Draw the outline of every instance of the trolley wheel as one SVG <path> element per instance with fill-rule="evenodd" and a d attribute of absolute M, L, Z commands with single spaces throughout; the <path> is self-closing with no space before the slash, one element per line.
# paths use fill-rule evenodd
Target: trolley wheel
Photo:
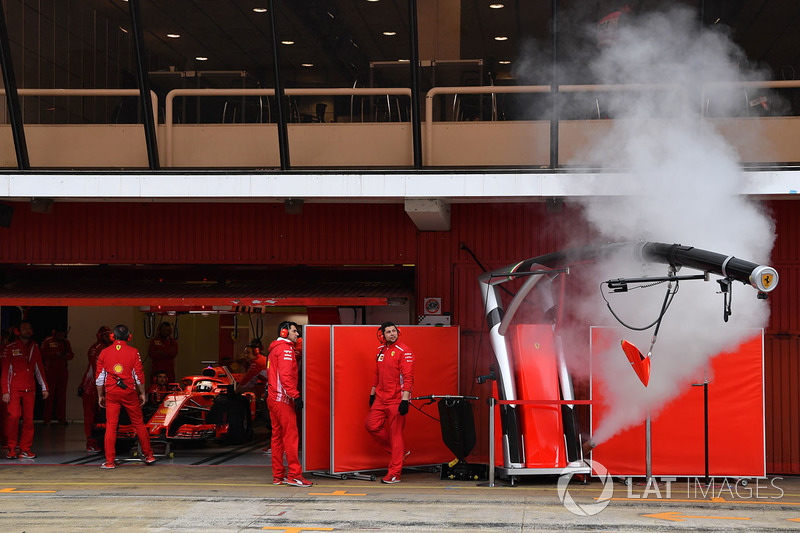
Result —
<path fill-rule="evenodd" d="M 373 474 L 371 475 L 370 476 L 370 481 L 374 482 L 377 479 L 375 475 Z"/>
<path fill-rule="evenodd" d="M 341 474 L 340 477 L 340 479 L 345 480 L 349 479 L 348 478 L 347 474 Z"/>
<path fill-rule="evenodd" d="M 621 480 L 624 485 L 627 486 L 631 486 L 632 482 L 632 479 L 630 478 L 622 478 Z"/>
<path fill-rule="evenodd" d="M 749 483 L 749 481 L 747 478 L 743 478 L 740 480 L 742 487 L 747 487 Z"/>

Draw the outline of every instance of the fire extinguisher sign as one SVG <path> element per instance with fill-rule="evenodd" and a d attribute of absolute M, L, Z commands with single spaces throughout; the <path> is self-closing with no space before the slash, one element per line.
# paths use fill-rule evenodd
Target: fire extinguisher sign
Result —
<path fill-rule="evenodd" d="M 441 302 L 442 298 L 424 298 L 424 309 L 426 315 L 441 315 L 442 313 Z"/>

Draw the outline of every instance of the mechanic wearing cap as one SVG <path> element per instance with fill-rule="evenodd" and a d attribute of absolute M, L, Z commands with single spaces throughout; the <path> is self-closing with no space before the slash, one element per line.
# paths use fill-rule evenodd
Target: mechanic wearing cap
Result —
<path fill-rule="evenodd" d="M 50 386 L 50 394 L 44 402 L 43 422 L 46 426 L 51 422 L 55 406 L 55 415 L 60 425 L 67 425 L 66 414 L 66 396 L 68 380 L 68 361 L 74 358 L 74 354 L 67 336 L 67 327 L 60 326 L 53 330 L 53 334 L 43 340 L 40 346 L 40 351 L 47 379 Z"/>
<path fill-rule="evenodd" d="M 270 413 L 272 430 L 271 442 L 272 454 L 273 484 L 278 485 L 283 483 L 295 486 L 307 487 L 313 484 L 302 476 L 302 468 L 299 462 L 298 453 L 299 443 L 296 412 L 302 410 L 303 402 L 297 389 L 298 373 L 294 347 L 299 334 L 296 323 L 285 321 L 278 326 L 278 338 L 270 344 L 268 362 L 268 377 L 267 400 Z M 288 477 L 283 464 L 284 452 L 288 463 Z"/>
<path fill-rule="evenodd" d="M 33 414 L 35 399 L 36 381 L 40 385 L 44 400 L 49 395 L 38 345 L 32 340 L 33 330 L 30 322 L 23 321 L 16 332 L 18 339 L 6 345 L 3 351 L 2 364 L 2 401 L 7 404 L 6 427 L 6 436 L 9 449 L 6 458 L 11 459 L 17 458 L 16 448 L 19 443 L 19 458 L 32 459 L 36 456 L 31 450 L 34 435 Z M 19 434 L 19 421 L 22 417 L 22 430 Z"/>
<path fill-rule="evenodd" d="M 100 352 L 97 363 L 95 381 L 99 406 L 106 408 L 106 430 L 104 444 L 106 461 L 100 468 L 109 469 L 115 468 L 115 448 L 120 408 L 124 406 L 128 414 L 137 436 L 143 453 L 143 460 L 147 465 L 155 462 L 148 433 L 143 421 L 141 406 L 145 404 L 147 398 L 143 382 L 144 376 L 141 360 L 138 350 L 128 345 L 131 336 L 126 325 L 117 325 L 113 331 L 113 343 Z"/>
<path fill-rule="evenodd" d="M 163 322 L 159 324 L 157 335 L 150 342 L 148 350 L 148 356 L 151 361 L 151 373 L 154 375 L 161 371 L 166 372 L 169 383 L 176 383 L 175 361 L 178 353 L 178 343 L 172 336 L 172 325 L 168 322 Z"/>
<path fill-rule="evenodd" d="M 413 372 L 414 360 L 412 352 L 405 344 L 398 342 L 400 331 L 393 322 L 383 322 L 378 331 L 378 337 L 382 342 L 378 349 L 375 376 L 369 399 L 370 407 L 365 423 L 365 427 L 375 440 L 391 457 L 387 474 L 381 481 L 388 484 L 400 482 L 400 476 L 404 459 L 410 452 L 405 450 L 402 433 L 409 406 L 409 401 L 413 384 Z"/>
<path fill-rule="evenodd" d="M 99 412 L 95 382 L 95 378 L 96 366 L 99 354 L 103 349 L 112 344 L 111 336 L 112 330 L 106 325 L 100 327 L 96 334 L 97 340 L 87 351 L 88 365 L 78 389 L 78 395 L 82 398 L 84 418 L 84 431 L 86 439 L 86 451 L 90 453 L 100 452 L 100 443 L 93 437 L 93 431 L 96 419 Z"/>

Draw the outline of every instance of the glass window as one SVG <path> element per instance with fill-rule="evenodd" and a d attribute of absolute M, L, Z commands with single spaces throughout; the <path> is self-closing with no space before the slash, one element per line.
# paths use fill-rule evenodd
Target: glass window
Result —
<path fill-rule="evenodd" d="M 70 0 L 40 0 L 36 2 L 11 0 L 5 3 L 12 56 L 20 97 L 30 161 L 32 168 L 147 167 L 147 160 L 143 128 L 126 126 L 139 121 L 140 113 L 137 95 L 120 94 L 119 89 L 137 89 L 135 74 L 135 61 L 126 2 L 119 0 L 106 2 Z"/>
<path fill-rule="evenodd" d="M 12 129 L 8 112 L 6 96 L 4 91 L 2 94 L 2 103 L 0 103 L 0 168 L 16 168 L 18 167 Z M 0 82 L 3 81 L 1 73 L 0 75 Z M 5 85 L 0 85 L 1 90 Z"/>

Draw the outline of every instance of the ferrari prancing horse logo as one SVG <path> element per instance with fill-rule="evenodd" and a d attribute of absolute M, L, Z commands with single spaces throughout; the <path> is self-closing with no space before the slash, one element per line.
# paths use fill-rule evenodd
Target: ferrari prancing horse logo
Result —
<path fill-rule="evenodd" d="M 768 273 L 764 273 L 761 277 L 762 287 L 763 285 L 764 289 L 769 289 L 774 279 L 772 274 Z"/>

